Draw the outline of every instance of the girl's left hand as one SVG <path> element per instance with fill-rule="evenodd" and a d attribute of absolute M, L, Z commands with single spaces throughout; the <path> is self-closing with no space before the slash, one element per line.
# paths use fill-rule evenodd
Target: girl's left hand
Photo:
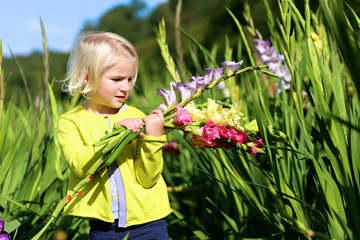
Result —
<path fill-rule="evenodd" d="M 140 118 L 126 118 L 128 119 L 124 119 L 120 121 L 119 121 L 117 125 L 119 126 L 123 126 L 130 130 L 134 132 L 139 131 L 143 126 L 143 120 Z"/>
<path fill-rule="evenodd" d="M 146 131 L 145 130 L 145 135 L 152 136 L 160 136 L 164 134 L 164 118 L 161 110 L 157 109 L 156 109 L 152 111 L 150 115 L 147 116 L 142 119 L 145 123 L 145 127 Z"/>

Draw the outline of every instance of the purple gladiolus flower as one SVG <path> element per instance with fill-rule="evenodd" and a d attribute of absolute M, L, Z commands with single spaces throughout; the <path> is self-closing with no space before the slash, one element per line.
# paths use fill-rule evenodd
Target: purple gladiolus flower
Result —
<path fill-rule="evenodd" d="M 225 61 L 220 64 L 223 66 L 228 67 L 230 73 L 232 73 L 238 70 L 242 64 L 243 62 L 243 60 L 239 61 L 241 62 L 229 61 Z"/>
<path fill-rule="evenodd" d="M 178 82 L 175 87 L 179 94 L 182 100 L 183 101 L 191 97 L 192 94 L 197 90 L 196 87 L 196 81 L 192 81 L 187 83 L 186 84 L 182 82 Z"/>
<path fill-rule="evenodd" d="M 203 76 L 197 77 L 194 76 L 189 78 L 196 82 L 196 87 L 197 89 L 201 89 L 205 88 L 208 84 L 214 80 L 211 75 L 208 74 Z"/>
<path fill-rule="evenodd" d="M 0 218 L 0 240 L 9 240 L 9 238 L 8 234 L 4 229 L 5 222 L 3 221 L 1 221 L 1 216 Z"/>
<path fill-rule="evenodd" d="M 167 103 L 167 106 L 169 106 L 174 103 L 176 102 L 176 94 L 174 90 L 173 89 L 173 83 L 175 82 L 170 82 L 170 90 L 166 89 L 157 88 L 158 94 L 159 95 L 165 98 Z"/>
<path fill-rule="evenodd" d="M 272 46 L 271 45 L 269 40 L 267 38 L 264 42 L 258 39 L 254 39 L 257 44 L 255 47 L 258 51 L 263 62 L 269 66 L 269 70 L 273 72 L 274 74 L 280 78 L 278 83 L 274 85 L 278 88 L 277 95 L 280 95 L 282 92 L 283 87 L 285 90 L 290 89 L 291 74 L 287 66 L 281 63 L 284 59 L 284 55 L 278 55 L 274 47 Z"/>
<path fill-rule="evenodd" d="M 4 224 L 5 222 L 1 220 L 1 216 L 0 219 L 0 232 L 4 231 Z"/>
<path fill-rule="evenodd" d="M 260 39 L 255 39 L 255 41 L 257 44 L 255 47 L 258 51 L 260 54 L 264 54 L 265 51 L 269 48 L 270 48 L 271 44 L 269 40 L 267 39 L 264 41 L 258 40 Z"/>
<path fill-rule="evenodd" d="M 210 82 L 214 81 L 214 80 L 210 74 L 207 74 L 205 75 L 201 78 L 197 79 L 197 88 L 200 88 L 201 89 L 208 85 Z"/>
<path fill-rule="evenodd" d="M 10 240 L 7 232 L 3 231 L 0 233 L 0 240 Z"/>
<path fill-rule="evenodd" d="M 214 80 L 216 80 L 221 77 L 224 73 L 224 71 L 226 67 L 222 67 L 217 69 L 206 68 L 206 71 L 211 75 Z"/>
<path fill-rule="evenodd" d="M 282 79 L 279 79 L 279 83 L 277 83 L 274 85 L 278 88 L 277 95 L 280 95 L 282 92 L 283 87 L 286 90 L 290 89 L 291 85 L 287 82 Z"/>

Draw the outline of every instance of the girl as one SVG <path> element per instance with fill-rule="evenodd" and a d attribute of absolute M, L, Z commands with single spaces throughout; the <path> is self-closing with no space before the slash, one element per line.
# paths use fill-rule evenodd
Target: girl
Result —
<path fill-rule="evenodd" d="M 161 174 L 163 168 L 162 147 L 166 140 L 164 133 L 164 119 L 161 110 L 154 110 L 150 115 L 146 116 L 139 110 L 124 103 L 129 96 L 137 77 L 139 63 L 136 51 L 131 43 L 117 34 L 106 32 L 91 32 L 80 35 L 71 52 L 69 62 L 65 88 L 70 94 L 80 93 L 85 96 L 85 103 L 60 116 L 58 127 L 58 138 L 66 161 L 71 171 L 68 188 L 69 192 L 73 190 L 74 186 L 89 173 L 90 168 L 102 160 L 102 147 L 92 147 L 94 143 L 111 130 L 116 125 L 120 125 L 137 132 L 145 124 L 146 129 L 145 134 L 131 142 L 108 168 L 104 167 L 98 171 L 87 185 L 82 190 L 82 194 L 71 200 L 64 209 L 64 215 L 85 218 L 89 219 L 90 229 L 90 239 L 104 239 L 108 240 L 122 239 L 129 233 L 129 239 L 168 239 L 166 223 L 164 219 L 171 211 L 167 193 L 167 188 Z"/>

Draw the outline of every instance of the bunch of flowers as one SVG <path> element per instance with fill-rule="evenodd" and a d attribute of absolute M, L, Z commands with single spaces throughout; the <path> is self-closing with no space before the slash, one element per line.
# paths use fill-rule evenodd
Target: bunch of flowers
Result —
<path fill-rule="evenodd" d="M 195 105 L 193 101 L 199 97 L 205 91 L 215 86 L 225 80 L 237 74 L 256 69 L 262 69 L 259 67 L 250 67 L 240 70 L 243 61 L 238 62 L 230 61 L 224 61 L 221 67 L 216 69 L 206 68 L 207 73 L 204 76 L 190 77 L 191 81 L 186 83 L 180 82 L 170 82 L 170 89 L 157 88 L 158 94 L 166 99 L 160 106 L 163 111 L 165 121 L 164 126 L 168 129 L 173 130 L 177 129 L 183 131 L 185 136 L 188 134 L 192 135 L 191 141 L 193 146 L 197 145 L 203 148 L 207 147 L 228 149 L 233 148 L 241 149 L 255 155 L 258 152 L 263 152 L 261 139 L 255 135 L 258 131 L 256 121 L 253 121 L 248 124 L 242 124 L 246 118 L 244 114 L 238 111 L 231 105 L 224 107 L 210 98 L 206 104 Z M 110 165 L 116 158 L 129 142 L 138 137 L 140 133 L 145 131 L 145 126 L 139 132 L 133 132 L 121 126 L 119 127 L 114 127 L 113 131 L 102 138 L 94 146 L 106 145 L 103 149 L 105 164 Z"/>
<path fill-rule="evenodd" d="M 234 106 L 230 105 L 225 107 L 212 99 L 208 99 L 207 103 L 196 105 L 193 101 L 204 91 L 222 82 L 227 76 L 236 74 L 243 62 L 224 61 L 221 68 L 215 69 L 206 68 L 207 74 L 203 76 L 195 77 L 190 77 L 191 81 L 187 83 L 179 82 L 170 82 L 170 89 L 157 89 L 159 95 L 165 98 L 165 102 L 161 106 L 164 111 L 165 120 L 165 127 L 169 129 L 178 129 L 184 132 L 186 136 L 189 132 L 192 136 L 191 141 L 193 146 L 199 145 L 202 148 L 208 147 L 229 149 L 234 148 L 242 149 L 255 155 L 258 151 L 263 152 L 261 148 L 263 144 L 260 138 L 255 135 L 258 131 L 257 127 L 256 120 L 252 121 L 247 124 L 242 123 L 247 117 L 242 113 L 237 111 Z M 175 90 L 178 92 L 181 102 L 178 104 Z M 227 68 L 227 74 L 224 73 Z"/>
<path fill-rule="evenodd" d="M 197 105 L 193 102 L 204 92 L 231 77 L 237 74 L 256 69 L 260 69 L 263 67 L 250 67 L 239 70 L 243 62 L 224 61 L 221 67 L 216 69 L 206 68 L 207 73 L 203 76 L 194 76 L 189 78 L 192 80 L 186 83 L 180 82 L 170 82 L 170 89 L 157 88 L 158 95 L 165 98 L 164 103 L 160 104 L 165 119 L 164 128 L 172 130 L 178 129 L 183 132 L 185 137 L 189 134 L 191 135 L 191 141 L 193 146 L 230 149 L 231 148 L 241 149 L 254 155 L 259 152 L 264 152 L 262 140 L 256 134 L 258 131 L 256 119 L 246 124 L 244 122 L 246 116 L 242 113 L 237 111 L 234 106 L 230 105 L 225 106 L 216 102 L 215 100 L 210 99 L 205 103 Z M 115 127 L 113 131 L 102 138 L 94 146 L 107 145 L 103 149 L 105 164 L 110 165 L 129 142 L 138 137 L 140 133 L 145 131 L 145 126 L 139 132 L 133 132 L 121 126 Z"/>
<path fill-rule="evenodd" d="M 277 95 L 280 95 L 282 92 L 282 87 L 286 90 L 290 89 L 291 75 L 289 69 L 286 65 L 282 64 L 282 62 L 284 59 L 284 55 L 277 54 L 277 52 L 273 45 L 272 47 L 270 42 L 267 38 L 265 41 L 257 39 L 255 39 L 256 44 L 257 43 L 255 47 L 258 51 L 263 62 L 268 65 L 270 71 L 272 71 L 275 75 L 279 77 L 279 83 L 276 84 L 277 89 L 278 87 Z"/>
<path fill-rule="evenodd" d="M 185 132 L 185 138 L 188 133 L 192 134 L 191 141 L 193 146 L 199 146 L 203 148 L 207 147 L 228 149 L 233 148 L 243 149 L 255 155 L 259 151 L 264 152 L 261 148 L 263 144 L 261 139 L 255 135 L 259 131 L 257 126 L 256 119 L 244 125 L 245 115 L 242 113 L 237 111 L 233 105 L 226 105 L 225 107 L 212 99 L 208 99 L 207 103 L 196 105 L 192 102 L 191 102 L 184 107 L 178 106 L 176 114 L 172 119 L 165 122 L 165 128 L 174 129 L 178 129 Z"/>
<path fill-rule="evenodd" d="M 1 220 L 1 216 L 0 219 L 0 240 L 9 240 L 9 238 L 8 234 L 5 230 L 4 227 L 5 229 L 5 222 Z"/>

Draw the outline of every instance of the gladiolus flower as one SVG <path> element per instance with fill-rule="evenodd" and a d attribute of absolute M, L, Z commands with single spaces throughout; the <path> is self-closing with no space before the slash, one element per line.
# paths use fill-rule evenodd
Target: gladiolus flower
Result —
<path fill-rule="evenodd" d="M 78 196 L 82 195 L 82 191 L 79 191 L 75 194 Z"/>
<path fill-rule="evenodd" d="M 255 156 L 258 150 L 254 147 L 251 147 L 251 148 L 253 151 L 249 153 Z"/>
<path fill-rule="evenodd" d="M 10 240 L 8 233 L 5 231 L 1 231 L 0 236 L 0 240 Z"/>
<path fill-rule="evenodd" d="M 262 139 L 258 139 L 257 141 L 253 142 L 254 146 L 257 147 L 261 147 L 265 144 L 262 142 Z"/>
<path fill-rule="evenodd" d="M 284 60 L 284 55 L 278 55 L 275 48 L 271 45 L 269 40 L 267 38 L 264 42 L 258 39 L 254 39 L 257 44 L 255 47 L 258 51 L 262 60 L 264 63 L 269 65 L 269 70 L 273 72 L 274 74 L 280 78 L 278 83 L 274 85 L 278 88 L 277 95 L 281 95 L 283 87 L 286 90 L 290 89 L 291 74 L 290 73 L 289 68 L 281 62 Z"/>
<path fill-rule="evenodd" d="M 92 176 L 91 178 L 90 176 L 88 179 L 88 182 L 92 182 L 93 180 Z"/>
<path fill-rule="evenodd" d="M 229 131 L 230 135 L 231 133 L 230 139 L 237 142 L 241 143 L 245 143 L 249 141 L 249 138 L 245 132 L 239 131 L 233 130 L 235 131 Z"/>
<path fill-rule="evenodd" d="M 238 70 L 242 64 L 243 62 L 243 60 L 239 61 L 241 62 L 229 61 L 225 61 L 220 64 L 223 66 L 229 67 L 228 68 L 230 73 L 232 73 Z"/>
<path fill-rule="evenodd" d="M 212 146 L 225 148 L 227 149 L 231 148 L 231 145 L 235 143 L 245 143 L 249 141 L 249 138 L 245 132 L 236 130 L 234 127 L 230 127 L 229 129 L 224 126 L 222 126 L 218 123 L 216 123 L 210 120 L 201 128 L 197 130 L 203 135 L 201 136 L 194 136 L 191 140 L 193 146 L 198 145 L 202 148 L 207 147 L 212 147 Z"/>
<path fill-rule="evenodd" d="M 280 95 L 282 92 L 283 87 L 285 90 L 289 90 L 291 86 L 291 85 L 282 79 L 280 79 L 278 84 L 277 82 L 275 85 L 278 89 L 277 94 L 278 95 Z"/>
<path fill-rule="evenodd" d="M 165 151 L 171 154 L 172 153 L 174 153 L 178 155 L 180 154 L 180 150 L 178 146 L 177 142 L 168 142 L 164 144 L 162 148 Z"/>
<path fill-rule="evenodd" d="M 208 147 L 212 147 L 216 145 L 216 142 L 212 141 L 209 142 L 205 141 L 198 136 L 193 136 L 192 140 L 191 138 L 192 146 L 198 146 L 203 149 L 203 148 Z"/>
<path fill-rule="evenodd" d="M 184 108 L 184 109 L 188 110 L 189 113 L 192 117 L 194 122 L 195 121 L 204 122 L 204 123 L 207 122 L 208 119 L 206 115 L 205 111 L 203 111 L 199 110 L 193 102 L 189 102 Z"/>
<path fill-rule="evenodd" d="M 224 71 L 226 68 L 227 67 L 223 67 L 216 69 L 206 68 L 206 70 L 212 77 L 212 79 L 216 80 L 220 78 L 224 73 Z"/>
<path fill-rule="evenodd" d="M 269 40 L 267 39 L 264 41 L 258 40 L 260 39 L 255 39 L 254 41 L 258 44 L 255 47 L 258 51 L 260 54 L 264 54 L 267 49 L 271 47 L 271 44 Z"/>
<path fill-rule="evenodd" d="M 4 226 L 5 222 L 1 220 L 1 216 L 0 218 L 0 232 L 3 231 L 4 231 Z"/>
<path fill-rule="evenodd" d="M 8 233 L 4 230 L 5 228 L 5 222 L 1 220 L 1 216 L 0 218 L 0 240 L 9 240 L 9 238 Z"/>
<path fill-rule="evenodd" d="M 193 79 L 196 83 L 196 88 L 199 89 L 204 89 L 210 82 L 214 81 L 214 80 L 210 74 L 208 74 L 200 77 L 196 77 L 194 76 L 189 79 Z"/>
<path fill-rule="evenodd" d="M 211 120 L 209 120 L 205 125 L 205 126 L 201 128 L 200 132 L 204 135 L 204 140 L 210 142 L 215 139 L 218 138 L 220 138 L 220 133 L 219 124 L 214 122 Z"/>
<path fill-rule="evenodd" d="M 70 202 L 72 200 L 72 196 L 70 195 L 67 196 L 67 201 Z"/>
<path fill-rule="evenodd" d="M 166 89 L 164 89 L 158 88 L 157 90 L 159 95 L 165 98 L 166 102 L 167 102 L 167 106 L 169 106 L 174 103 L 176 102 L 176 94 L 174 90 L 173 89 L 173 83 L 175 82 L 171 82 L 170 85 L 170 90 Z"/>
<path fill-rule="evenodd" d="M 192 123 L 192 118 L 188 111 L 185 109 L 183 109 L 181 105 L 180 105 L 177 110 L 177 114 L 176 115 L 173 119 L 173 122 L 178 125 L 191 125 Z"/>
<path fill-rule="evenodd" d="M 196 81 L 192 81 L 187 83 L 186 84 L 182 82 L 178 82 L 175 87 L 179 94 L 182 100 L 183 101 L 191 97 L 192 94 L 197 90 L 196 87 Z"/>

